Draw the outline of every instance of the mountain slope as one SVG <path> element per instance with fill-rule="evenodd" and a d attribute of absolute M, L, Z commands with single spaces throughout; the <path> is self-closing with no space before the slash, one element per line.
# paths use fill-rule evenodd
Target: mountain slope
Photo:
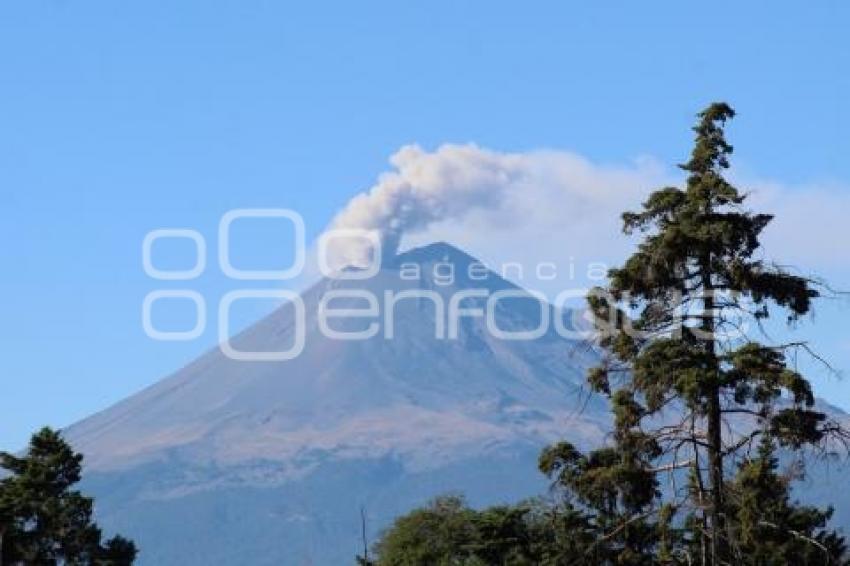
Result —
<path fill-rule="evenodd" d="M 364 281 L 322 280 L 304 294 L 306 338 L 303 354 L 286 362 L 242 362 L 229 359 L 216 348 L 182 370 L 134 396 L 67 429 L 66 436 L 87 458 L 88 488 L 97 495 L 102 523 L 138 539 L 144 564 L 348 564 L 358 545 L 360 505 L 366 506 L 373 535 L 395 515 L 441 492 L 461 491 L 480 504 L 512 500 L 541 492 L 545 486 L 534 465 L 539 449 L 564 435 L 580 445 L 599 444 L 609 426 L 604 404 L 583 389 L 584 370 L 594 359 L 583 345 L 563 339 L 552 329 L 531 342 L 494 338 L 481 317 L 461 317 L 456 339 L 436 338 L 438 311 L 432 299 L 401 299 L 394 305 L 393 338 L 385 337 L 386 319 L 376 337 L 355 341 L 326 338 L 320 330 L 318 315 L 322 298 L 335 289 L 367 291 L 377 297 L 382 316 L 387 307 L 385 292 L 433 291 L 448 305 L 453 294 L 475 288 L 490 293 L 518 289 L 492 272 L 470 276 L 471 257 L 446 244 L 435 244 L 401 254 L 383 266 L 379 275 Z M 294 336 L 296 310 L 288 303 L 233 340 L 239 350 L 266 351 L 289 348 Z M 537 327 L 540 305 L 528 297 L 502 298 L 494 314 L 500 328 L 517 330 Z M 337 330 L 364 330 L 369 319 L 337 320 Z M 332 307 L 363 308 L 364 299 L 341 298 Z M 483 308 L 487 298 L 475 297 L 462 301 L 462 308 Z M 422 271 L 418 280 L 406 276 L 413 265 Z M 451 281 L 445 276 L 451 263 L 454 275 Z"/>

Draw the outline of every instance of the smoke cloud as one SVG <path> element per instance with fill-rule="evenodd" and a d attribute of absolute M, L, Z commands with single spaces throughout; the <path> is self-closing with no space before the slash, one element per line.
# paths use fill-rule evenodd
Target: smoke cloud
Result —
<path fill-rule="evenodd" d="M 390 257 L 396 253 L 405 237 L 424 233 L 436 225 L 449 225 L 474 218 L 481 228 L 504 230 L 522 224 L 530 217 L 540 224 L 559 220 L 547 217 L 557 213 L 561 222 L 581 222 L 582 215 L 590 214 L 597 219 L 601 212 L 610 211 L 614 221 L 619 214 L 613 210 L 633 201 L 661 177 L 660 168 L 649 160 L 629 168 L 607 168 L 598 166 L 577 155 L 567 152 L 541 151 L 522 153 L 507 153 L 488 150 L 474 145 L 445 144 L 431 153 L 414 144 L 403 147 L 389 159 L 394 170 L 381 174 L 374 186 L 353 198 L 332 222 L 331 229 L 361 230 L 377 234 L 382 244 L 383 257 Z M 335 240 L 331 257 L 340 264 L 363 265 L 369 263 L 371 248 L 362 237 L 346 240 Z"/>
<path fill-rule="evenodd" d="M 445 239 L 489 263 L 503 262 L 576 264 L 578 272 L 592 262 L 618 265 L 635 244 L 620 234 L 622 211 L 637 209 L 649 193 L 658 187 L 683 184 L 683 173 L 649 157 L 618 165 L 598 164 L 574 152 L 545 150 L 511 153 L 486 149 L 473 144 L 445 144 L 430 152 L 416 145 L 404 146 L 389 159 L 392 169 L 380 175 L 374 186 L 354 197 L 334 219 L 329 228 L 364 230 L 380 237 L 384 257 L 390 257 L 401 248 Z M 850 191 L 844 184 L 791 186 L 732 171 L 732 182 L 753 196 L 747 203 L 757 211 L 778 214 L 764 234 L 766 259 L 779 258 L 832 277 L 847 271 L 846 254 L 820 244 L 824 241 L 842 242 L 850 240 L 850 225 L 842 219 L 850 203 Z M 331 266 L 367 265 L 371 257 L 371 247 L 362 238 L 334 239 L 330 255 Z"/>

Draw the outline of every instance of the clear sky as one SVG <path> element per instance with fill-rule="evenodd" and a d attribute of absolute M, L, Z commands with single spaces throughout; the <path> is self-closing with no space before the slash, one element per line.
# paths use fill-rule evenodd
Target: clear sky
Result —
<path fill-rule="evenodd" d="M 313 239 L 354 194 L 370 186 L 399 147 L 413 141 L 431 150 L 444 142 L 472 142 L 498 151 L 567 150 L 599 163 L 625 164 L 645 155 L 666 165 L 682 161 L 689 148 L 694 113 L 711 100 L 726 99 L 740 112 L 732 131 L 737 166 L 751 178 L 768 179 L 790 192 L 813 186 L 837 203 L 850 192 L 850 6 L 845 2 L 680 2 L 657 3 L 445 1 L 409 2 L 135 1 L 32 0 L 0 3 L 0 290 L 0 448 L 17 448 L 38 425 L 65 426 L 165 376 L 214 344 L 214 332 L 192 342 L 162 343 L 147 339 L 140 324 L 141 300 L 153 288 L 193 288 L 215 297 L 229 288 L 212 272 L 184 285 L 152 281 L 141 269 L 141 242 L 147 232 L 160 227 L 195 227 L 213 241 L 219 216 L 235 207 L 288 207 L 305 215 L 308 238 Z M 823 309 L 811 334 L 840 369 L 850 370 L 850 333 L 842 326 L 850 308 L 834 303 Z M 825 238 L 817 264 L 839 286 L 850 287 L 850 242 L 837 239 L 846 227 L 811 218 Z M 815 373 L 816 390 L 834 403 L 850 409 L 850 384 Z M 243 234 L 242 258 L 258 265 L 271 246 L 271 234 Z"/>

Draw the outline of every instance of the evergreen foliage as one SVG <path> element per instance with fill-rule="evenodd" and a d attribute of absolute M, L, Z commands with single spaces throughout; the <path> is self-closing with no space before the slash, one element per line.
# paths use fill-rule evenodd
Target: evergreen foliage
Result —
<path fill-rule="evenodd" d="M 725 139 L 724 125 L 735 113 L 726 103 L 714 103 L 699 114 L 691 159 L 680 167 L 688 173 L 686 188 L 666 187 L 651 194 L 640 211 L 623 214 L 623 232 L 643 236 L 636 252 L 619 268 L 610 270 L 608 289 L 596 289 L 589 300 L 606 355 L 602 364 L 590 372 L 589 382 L 596 391 L 610 396 L 615 417 L 614 444 L 591 454 L 607 454 L 611 462 L 592 474 L 619 473 L 643 482 L 618 486 L 622 511 L 614 522 L 624 525 L 635 516 L 654 517 L 654 531 L 671 533 L 671 518 L 684 512 L 688 529 L 677 538 L 690 541 L 690 548 L 680 549 L 684 559 L 705 564 L 726 564 L 746 546 L 737 538 L 750 531 L 739 528 L 730 499 L 729 471 L 763 436 L 766 447 L 776 443 L 791 452 L 807 447 L 828 448 L 830 440 L 843 437 L 844 431 L 815 408 L 810 382 L 786 364 L 786 352 L 800 344 L 762 345 L 746 332 L 746 322 L 760 322 L 772 315 L 771 305 L 783 309 L 792 321 L 809 312 L 818 292 L 810 280 L 769 264 L 757 256 L 760 234 L 773 217 L 745 209 L 746 196 L 723 177 L 733 148 Z M 675 474 L 687 468 L 689 484 L 664 498 L 648 493 L 658 473 Z M 650 555 L 672 560 L 670 542 L 655 538 Z M 619 534 L 624 552 L 631 556 L 642 550 Z M 826 516 L 813 514 L 806 532 L 825 523 Z M 564 486 L 578 493 L 586 472 Z M 629 507 L 628 500 L 637 498 L 641 505 Z M 741 475 L 754 464 L 743 465 Z"/>
<path fill-rule="evenodd" d="M 26 454 L 20 457 L 7 453 L 0 453 L 0 466 L 10 474 L 0 481 L 0 564 L 12 564 L 125 566 L 133 563 L 138 551 L 132 542 L 118 535 L 102 543 L 102 532 L 93 520 L 93 500 L 72 489 L 81 478 L 82 455 L 75 453 L 58 432 L 45 428 L 32 436 Z"/>
<path fill-rule="evenodd" d="M 422 565 L 447 566 L 451 565 L 476 566 L 494 565 L 519 566 L 570 564 L 596 564 L 589 553 L 595 536 L 586 516 L 569 505 L 553 505 L 538 501 L 526 502 L 511 506 L 497 506 L 478 511 L 469 508 L 461 497 L 448 496 L 436 499 L 427 506 L 398 519 L 393 527 L 386 532 L 375 548 L 378 559 L 373 563 L 379 566 L 417 566 Z"/>

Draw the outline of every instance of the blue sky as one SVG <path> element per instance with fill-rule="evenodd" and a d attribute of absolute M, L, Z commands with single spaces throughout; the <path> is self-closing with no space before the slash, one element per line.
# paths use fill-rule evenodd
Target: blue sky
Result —
<path fill-rule="evenodd" d="M 730 131 L 741 178 L 766 180 L 791 196 L 797 191 L 843 204 L 850 185 L 849 159 L 850 101 L 850 6 L 841 2 L 718 2 L 669 5 L 544 2 L 382 2 L 160 1 L 132 2 L 32 0 L 0 4 L 0 260 L 3 266 L 0 338 L 0 447 L 17 448 L 38 425 L 63 426 L 104 407 L 168 374 L 216 342 L 211 331 L 195 342 L 165 343 L 148 340 L 140 324 L 141 301 L 149 291 L 164 286 L 143 274 L 140 245 L 147 231 L 162 227 L 192 227 L 213 240 L 220 215 L 233 208 L 287 207 L 304 214 L 309 238 L 314 238 L 354 194 L 372 185 L 399 147 L 413 141 L 430 150 L 445 142 L 472 142 L 498 151 L 521 152 L 544 148 L 571 151 L 599 164 L 628 164 L 643 156 L 667 165 L 682 161 L 689 149 L 693 116 L 706 102 L 724 98 L 740 112 Z M 841 324 L 850 307 L 832 302 L 806 330 L 840 369 L 850 370 L 850 335 Z M 814 264 L 839 287 L 850 288 L 849 243 L 836 241 L 846 228 L 814 216 L 807 227 L 829 238 Z M 262 265 L 273 239 L 287 236 L 270 231 L 243 232 L 239 250 L 246 265 Z M 819 393 L 850 409 L 850 385 L 813 371 Z M 214 298 L 229 289 L 227 281 L 211 270 L 190 286 Z M 177 249 L 162 253 L 176 266 L 191 262 Z"/>

